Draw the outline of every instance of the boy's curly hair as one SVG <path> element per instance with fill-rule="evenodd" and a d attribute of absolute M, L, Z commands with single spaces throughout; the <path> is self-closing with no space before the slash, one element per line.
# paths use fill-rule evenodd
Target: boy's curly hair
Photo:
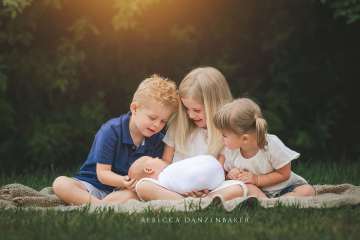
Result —
<path fill-rule="evenodd" d="M 179 99 L 177 89 L 175 82 L 162 77 L 156 74 L 152 75 L 141 82 L 134 94 L 133 98 L 133 102 L 139 102 L 140 104 L 144 104 L 148 102 L 148 101 L 152 99 L 175 111 L 178 109 Z"/>

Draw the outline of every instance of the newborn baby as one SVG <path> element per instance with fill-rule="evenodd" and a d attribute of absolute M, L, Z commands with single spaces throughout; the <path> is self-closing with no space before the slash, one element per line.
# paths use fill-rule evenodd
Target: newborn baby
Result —
<path fill-rule="evenodd" d="M 213 190 L 222 185 L 225 180 L 224 171 L 217 159 L 210 155 L 200 155 L 195 157 L 185 159 L 181 161 L 178 161 L 169 165 L 165 162 L 158 158 L 154 158 L 145 156 L 138 159 L 130 166 L 128 174 L 131 179 L 139 180 L 143 178 L 150 178 L 152 181 L 169 190 L 177 193 L 182 194 L 194 191 L 199 191 L 204 189 Z"/>

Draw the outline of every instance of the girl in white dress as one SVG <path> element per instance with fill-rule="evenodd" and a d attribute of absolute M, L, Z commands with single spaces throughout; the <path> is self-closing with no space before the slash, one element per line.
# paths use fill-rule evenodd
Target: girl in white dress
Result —
<path fill-rule="evenodd" d="M 290 149 L 275 135 L 267 134 L 267 122 L 263 117 L 259 106 L 249 98 L 240 98 L 223 106 L 216 114 L 214 118 L 214 123 L 218 129 L 222 132 L 225 149 L 219 158 L 224 159 L 224 167 L 227 172 L 227 178 L 240 180 L 252 186 L 249 194 L 262 198 L 270 197 L 289 196 L 311 196 L 315 195 L 314 188 L 303 178 L 291 171 L 291 161 L 298 158 L 300 154 Z"/>
<path fill-rule="evenodd" d="M 223 147 L 221 132 L 214 127 L 213 118 L 219 108 L 232 100 L 232 96 L 227 81 L 220 71 L 212 67 L 201 67 L 193 70 L 182 80 L 179 86 L 179 94 L 181 101 L 178 111 L 174 119 L 170 121 L 169 128 L 164 139 L 165 145 L 164 153 L 162 158 L 165 162 L 170 163 L 180 161 L 186 158 L 192 157 L 203 154 L 209 154 L 217 158 Z M 177 194 L 151 182 L 141 181 L 136 187 L 138 196 L 145 200 L 164 199 L 178 199 L 182 197 Z M 224 182 L 229 186 L 217 192 L 226 200 L 236 198 L 244 195 L 244 190 L 239 182 L 229 181 Z M 207 188 L 202 191 L 196 191 L 183 194 L 186 196 L 199 197 L 206 196 L 209 192 Z"/>

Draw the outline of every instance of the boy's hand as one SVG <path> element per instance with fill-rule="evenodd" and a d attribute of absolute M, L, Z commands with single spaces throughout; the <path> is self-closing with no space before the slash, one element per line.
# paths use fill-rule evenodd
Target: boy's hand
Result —
<path fill-rule="evenodd" d="M 205 190 L 198 191 L 194 191 L 182 194 L 183 196 L 187 197 L 191 197 L 195 198 L 204 197 L 208 195 L 209 191 L 208 189 L 203 189 Z"/>
<path fill-rule="evenodd" d="M 241 171 L 238 176 L 237 179 L 238 180 L 240 180 L 244 182 L 244 183 L 255 184 L 256 186 L 256 181 L 257 175 L 255 175 L 248 171 Z"/>
<path fill-rule="evenodd" d="M 232 168 L 229 172 L 228 171 L 227 178 L 233 180 L 237 180 L 239 175 L 242 171 L 239 171 L 241 170 L 237 168 Z"/>
<path fill-rule="evenodd" d="M 127 176 L 123 176 L 123 184 L 122 182 L 123 188 L 133 191 L 135 190 L 135 186 L 137 182 L 136 179 L 131 179 Z"/>

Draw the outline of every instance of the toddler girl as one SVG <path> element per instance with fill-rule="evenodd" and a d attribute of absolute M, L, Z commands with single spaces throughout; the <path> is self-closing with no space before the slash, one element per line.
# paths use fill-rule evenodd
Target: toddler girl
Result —
<path fill-rule="evenodd" d="M 217 128 L 221 130 L 225 147 L 222 156 L 225 160 L 224 164 L 224 168 L 227 172 L 227 179 L 233 179 L 240 180 L 252 186 L 249 193 L 261 198 L 285 196 L 311 196 L 315 195 L 314 189 L 305 179 L 291 171 L 291 161 L 298 158 L 300 154 L 290 149 L 275 135 L 267 134 L 267 124 L 258 105 L 248 98 L 240 98 L 223 106 L 216 114 L 214 118 L 214 123 Z"/>

